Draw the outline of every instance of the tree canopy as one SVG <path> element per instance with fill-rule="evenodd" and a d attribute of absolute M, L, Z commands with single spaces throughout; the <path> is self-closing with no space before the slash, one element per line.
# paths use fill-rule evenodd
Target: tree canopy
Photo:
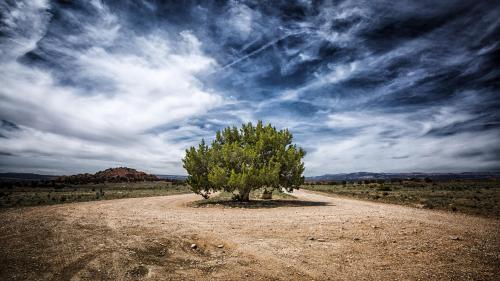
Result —
<path fill-rule="evenodd" d="M 198 146 L 187 149 L 186 154 L 182 161 L 188 175 L 187 181 L 193 191 L 207 199 L 211 193 L 218 191 L 226 191 L 234 194 L 234 198 L 241 201 L 248 201 L 250 192 L 256 189 L 263 189 L 266 194 L 276 189 L 290 191 L 299 187 L 304 181 L 304 164 L 301 159 L 305 156 L 305 151 L 292 143 L 293 136 L 287 129 L 279 130 L 269 124 L 265 126 L 260 120 L 255 127 L 252 123 L 244 124 L 239 129 L 235 126 L 226 128 L 217 132 L 215 138 L 209 147 L 203 139 Z"/>

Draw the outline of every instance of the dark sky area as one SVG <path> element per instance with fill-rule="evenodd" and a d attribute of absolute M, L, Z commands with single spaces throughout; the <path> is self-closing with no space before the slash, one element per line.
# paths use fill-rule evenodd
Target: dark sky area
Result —
<path fill-rule="evenodd" d="M 150 1 L 81 1 L 7 0 L 0 3 L 0 171 L 64 174 L 91 172 L 114 166 L 127 166 L 158 174 L 185 174 L 181 162 L 185 149 L 203 139 L 211 140 L 218 129 L 247 122 L 268 121 L 279 128 L 289 128 L 294 135 L 295 142 L 306 150 L 306 175 L 362 171 L 385 172 L 451 172 L 500 170 L 500 1 Z"/>

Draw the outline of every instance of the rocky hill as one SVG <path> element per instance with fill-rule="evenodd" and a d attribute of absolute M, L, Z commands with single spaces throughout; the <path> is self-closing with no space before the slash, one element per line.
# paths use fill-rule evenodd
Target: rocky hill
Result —
<path fill-rule="evenodd" d="M 79 174 L 70 176 L 64 176 L 58 177 L 56 181 L 66 183 L 78 184 L 79 183 L 90 183 L 113 182 L 125 182 L 148 181 L 153 181 L 160 180 L 157 176 L 145 173 L 145 172 L 135 170 L 135 169 L 124 167 L 119 167 L 117 168 L 111 168 L 92 174 L 87 173 L 83 174 Z"/>

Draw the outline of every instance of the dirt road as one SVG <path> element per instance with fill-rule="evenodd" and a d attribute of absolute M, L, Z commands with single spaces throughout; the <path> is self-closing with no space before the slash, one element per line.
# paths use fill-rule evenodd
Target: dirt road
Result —
<path fill-rule="evenodd" d="M 190 208 L 187 203 L 200 198 L 194 194 L 80 203 L 7 210 L 0 213 L 0 280 L 251 280 L 497 280 L 500 275 L 500 221 L 466 215 L 330 197 L 303 191 L 296 191 L 297 202 L 290 206 L 255 209 L 214 207 L 208 208 Z"/>

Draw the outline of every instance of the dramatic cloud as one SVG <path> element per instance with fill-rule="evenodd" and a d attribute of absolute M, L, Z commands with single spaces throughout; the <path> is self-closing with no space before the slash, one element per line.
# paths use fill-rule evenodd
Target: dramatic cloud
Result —
<path fill-rule="evenodd" d="M 311 175 L 326 173 L 360 171 L 487 171 L 500 169 L 500 87 L 499 52 L 500 24 L 497 13 L 500 5 L 493 2 L 461 1 L 398 1 L 288 1 L 263 3 L 251 1 L 176 1 L 160 4 L 156 1 L 7 1 L 0 5 L 0 171 L 26 171 L 57 174 L 93 171 L 112 166 L 125 165 L 155 173 L 184 174 L 180 160 L 186 148 L 204 138 L 209 139 L 222 127 L 260 120 L 288 128 L 295 134 L 297 143 L 307 149 L 306 174 Z"/>

